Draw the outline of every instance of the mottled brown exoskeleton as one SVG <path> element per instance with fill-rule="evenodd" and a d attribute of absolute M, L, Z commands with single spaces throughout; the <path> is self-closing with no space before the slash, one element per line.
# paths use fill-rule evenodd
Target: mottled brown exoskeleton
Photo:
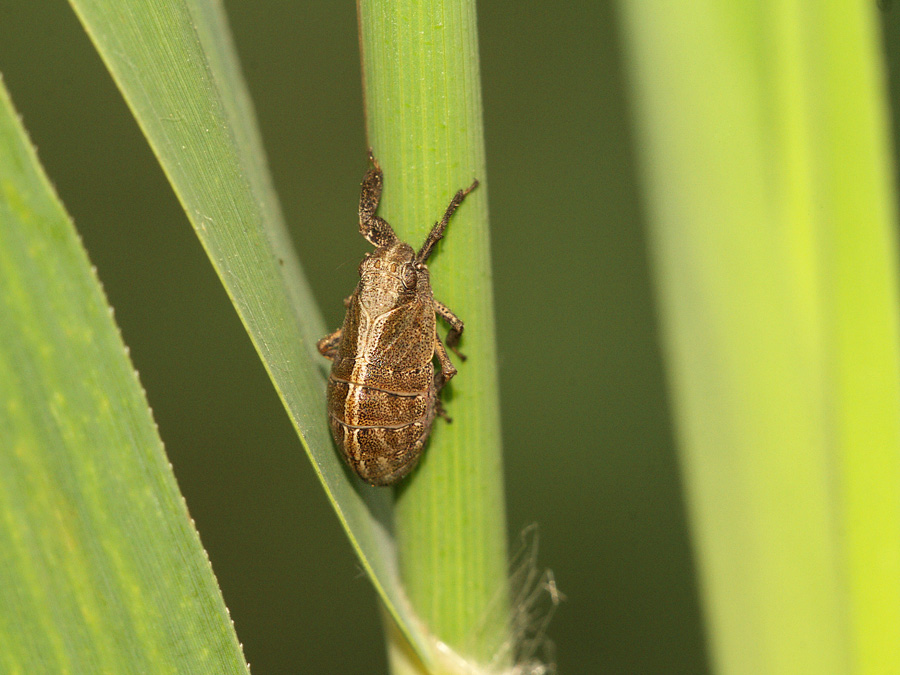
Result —
<path fill-rule="evenodd" d="M 455 194 L 440 221 L 435 224 L 418 253 L 398 238 L 389 224 L 375 214 L 383 187 L 383 173 L 370 150 L 369 159 L 372 165 L 363 178 L 359 207 L 359 232 L 377 248 L 372 254 L 367 253 L 359 267 L 360 280 L 352 296 L 344 302 L 348 309 L 342 328 L 320 340 L 317 349 L 333 362 L 327 386 L 327 402 L 332 435 L 346 461 L 362 479 L 375 486 L 395 484 L 417 465 L 436 414 L 446 417 L 437 394 L 457 372 L 436 332 L 436 314 L 450 323 L 446 346 L 463 358 L 455 348 L 464 327 L 462 321 L 433 296 L 426 262 L 443 233 L 452 214 L 478 182 Z M 436 354 L 441 370 L 436 372 L 432 361 Z"/>

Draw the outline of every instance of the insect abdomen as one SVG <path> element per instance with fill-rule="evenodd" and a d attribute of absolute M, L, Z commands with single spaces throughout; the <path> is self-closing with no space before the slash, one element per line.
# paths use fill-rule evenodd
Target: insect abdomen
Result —
<path fill-rule="evenodd" d="M 386 485 L 393 484 L 412 470 L 418 461 L 434 417 L 433 366 L 429 363 L 426 367 L 408 371 L 384 371 L 363 361 L 346 357 L 335 363 L 328 384 L 328 405 L 332 432 L 344 457 L 363 479 L 374 485 Z M 404 385 L 402 389 L 395 388 L 400 382 Z"/>

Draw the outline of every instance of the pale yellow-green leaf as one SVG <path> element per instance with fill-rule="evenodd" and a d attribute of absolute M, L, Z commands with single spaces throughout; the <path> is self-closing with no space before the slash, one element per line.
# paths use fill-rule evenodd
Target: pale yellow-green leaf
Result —
<path fill-rule="evenodd" d="M 900 377 L 898 326 L 896 212 L 875 2 L 780 0 L 675 4 L 621 0 L 621 9 L 630 67 L 666 353 L 714 665 L 718 674 L 895 673 L 900 661 Z"/>

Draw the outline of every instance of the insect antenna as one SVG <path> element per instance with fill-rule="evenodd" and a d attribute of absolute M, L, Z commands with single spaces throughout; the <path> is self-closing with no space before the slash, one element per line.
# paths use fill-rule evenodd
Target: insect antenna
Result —
<path fill-rule="evenodd" d="M 380 199 L 383 187 L 383 174 L 380 166 L 370 148 L 369 157 L 372 166 L 366 173 L 362 182 L 359 206 L 359 225 L 360 233 L 371 243 L 377 247 L 384 247 L 396 244 L 399 240 L 389 223 L 383 219 L 375 215 Z"/>
<path fill-rule="evenodd" d="M 415 259 L 416 263 L 424 263 L 432 253 L 434 247 L 443 236 L 444 231 L 448 223 L 450 218 L 468 194 L 478 186 L 479 182 L 476 179 L 467 189 L 458 191 L 451 200 L 442 219 L 434 225 L 422 247 L 417 254 Z"/>

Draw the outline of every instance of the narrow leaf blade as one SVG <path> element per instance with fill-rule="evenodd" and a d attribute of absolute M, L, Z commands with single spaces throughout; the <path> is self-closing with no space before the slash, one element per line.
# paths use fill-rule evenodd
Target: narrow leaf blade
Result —
<path fill-rule="evenodd" d="M 897 287 L 895 198 L 874 3 L 776 1 L 701 4 L 690 11 L 637 2 L 621 3 L 631 60 L 665 344 L 715 664 L 722 673 L 890 672 L 900 660 L 900 438 L 900 338 Z"/>
<path fill-rule="evenodd" d="M 324 406 L 324 361 L 315 348 L 316 339 L 325 334 L 324 325 L 290 243 L 267 171 L 262 147 L 220 4 L 193 0 L 70 0 L 157 156 L 266 367 L 360 560 L 387 606 L 414 644 L 424 644 L 405 605 L 396 570 L 396 554 L 390 532 L 390 494 L 366 486 L 348 473 L 335 454 L 328 432 Z"/>
<path fill-rule="evenodd" d="M 102 292 L 71 223 L 42 172 L 4 88 L 0 87 L 0 671 L 7 673 L 247 673 L 246 664 L 211 569 L 180 494 L 139 383 Z"/>

